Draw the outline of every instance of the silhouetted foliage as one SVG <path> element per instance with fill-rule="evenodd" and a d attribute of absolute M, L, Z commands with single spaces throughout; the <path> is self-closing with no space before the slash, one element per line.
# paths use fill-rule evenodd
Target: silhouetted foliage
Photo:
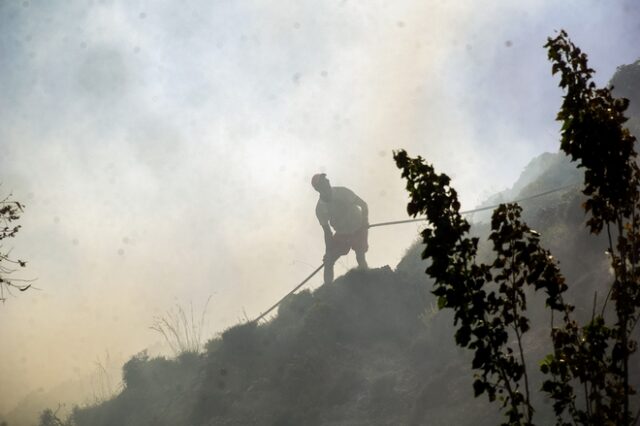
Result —
<path fill-rule="evenodd" d="M 14 272 L 16 267 L 22 268 L 26 266 L 26 262 L 22 260 L 10 258 L 10 250 L 8 251 L 1 245 L 1 241 L 6 239 L 15 237 L 22 226 L 16 224 L 20 217 L 24 206 L 20 203 L 11 199 L 11 195 L 0 200 L 0 301 L 5 301 L 7 294 L 11 294 L 11 290 L 25 291 L 32 286 L 21 279 L 12 279 L 8 276 Z"/>
<path fill-rule="evenodd" d="M 404 151 L 398 151 L 394 157 L 399 168 L 403 170 L 402 176 L 407 179 L 407 189 L 412 197 L 407 209 L 410 215 L 425 214 L 430 226 L 421 232 L 425 246 L 422 257 L 432 261 L 426 272 L 434 279 L 434 291 L 440 308 L 450 308 L 455 311 L 454 322 L 458 327 L 455 334 L 456 344 L 474 351 L 472 367 L 478 371 L 473 385 L 476 396 L 486 392 L 491 402 L 499 398 L 511 424 L 531 424 L 533 412 L 521 336 L 530 329 L 529 319 L 521 314 L 527 307 L 524 285 L 534 285 L 536 290 L 543 289 L 547 295 L 547 305 L 553 309 L 562 311 L 566 309 L 561 297 L 566 286 L 548 252 L 539 247 L 539 234 L 528 228 L 520 219 L 521 208 L 514 204 L 502 205 L 493 212 L 490 237 L 496 257 L 491 264 L 477 263 L 478 237 L 468 237 L 471 224 L 459 214 L 460 206 L 456 191 L 451 186 L 448 176 L 436 173 L 433 167 L 420 158 L 410 159 Z M 516 345 L 510 343 L 511 335 L 516 335 Z"/>
<path fill-rule="evenodd" d="M 57 411 L 55 412 L 50 409 L 45 409 L 40 416 L 39 426 L 73 426 L 73 423 L 71 419 L 65 421 L 61 420 L 57 415 Z"/>
<path fill-rule="evenodd" d="M 412 160 L 405 151 L 395 152 L 394 157 L 408 183 L 406 187 L 411 196 L 407 209 L 410 215 L 425 214 L 430 226 L 421 233 L 425 247 L 421 257 L 432 261 L 426 272 L 435 280 L 433 293 L 438 297 L 438 306 L 454 310 L 455 342 L 474 351 L 472 368 L 477 371 L 473 385 L 476 396 L 486 392 L 490 401 L 500 399 L 510 425 L 532 425 L 534 411 L 532 405 L 522 337 L 530 328 L 524 286 L 529 285 L 545 292 L 547 309 L 561 313 L 562 323 L 550 331 L 554 351 L 541 363 L 541 371 L 551 377 L 543 382 L 543 389 L 553 400 L 557 424 L 624 425 L 635 423 L 629 408 L 629 396 L 635 392 L 629 383 L 629 358 L 637 345 L 630 337 L 639 317 L 640 295 L 639 247 L 640 231 L 638 222 L 640 173 L 635 159 L 634 137 L 623 127 L 628 100 L 613 98 L 610 89 L 597 89 L 591 79 L 593 72 L 587 65 L 587 58 L 562 31 L 546 44 L 553 65 L 552 72 L 561 74 L 560 86 L 567 91 L 557 119 L 563 123 L 561 149 L 584 170 L 584 208 L 590 216 L 586 224 L 595 235 L 606 229 L 609 243 L 608 250 L 615 276 L 610 292 L 602 303 L 600 314 L 593 313 L 591 320 L 581 327 L 572 317 L 574 307 L 564 302 L 563 294 L 567 289 L 564 279 L 549 252 L 540 247 L 538 234 L 521 221 L 521 208 L 514 204 L 501 205 L 492 214 L 490 239 L 495 258 L 491 264 L 479 263 L 477 257 L 479 238 L 469 237 L 470 225 L 459 213 L 460 203 L 447 175 L 438 173 L 420 157 Z M 615 302 L 615 318 L 608 322 L 605 315 L 608 298 Z M 583 392 L 583 400 L 578 401 L 578 392 Z M 615 246 L 612 234 L 617 234 Z"/>
<path fill-rule="evenodd" d="M 611 259 L 614 280 L 599 312 L 594 309 L 593 319 L 582 328 L 569 321 L 553 333 L 554 352 L 542 366 L 555 377 L 544 384 L 544 388 L 556 401 L 555 407 L 559 422 L 566 409 L 575 423 L 583 424 L 608 424 L 625 425 L 637 422 L 630 411 L 630 396 L 636 392 L 629 383 L 629 358 L 635 352 L 636 344 L 631 335 L 638 320 L 640 304 L 640 286 L 639 256 L 640 224 L 638 218 L 640 207 L 640 170 L 636 162 L 635 137 L 623 126 L 627 119 L 624 114 L 629 104 L 628 99 L 614 99 L 609 88 L 597 89 L 591 79 L 594 71 L 588 67 L 586 55 L 570 41 L 566 33 L 562 32 L 546 44 L 554 73 L 561 72 L 560 86 L 567 91 L 557 119 L 563 123 L 561 149 L 585 169 L 583 193 L 588 197 L 583 207 L 591 215 L 587 223 L 592 233 L 597 234 L 606 229 L 609 244 L 607 251 Z M 575 388 L 571 385 L 577 379 L 582 385 L 586 394 L 583 408 L 576 405 Z M 615 316 L 606 318 L 606 307 L 610 298 L 615 303 Z"/>
<path fill-rule="evenodd" d="M 175 310 L 169 310 L 163 315 L 154 318 L 153 323 L 149 328 L 162 335 L 165 341 L 170 347 L 175 357 L 185 353 L 192 353 L 196 354 L 200 352 L 203 346 L 203 334 L 207 307 L 211 297 L 208 297 L 200 314 L 199 320 L 195 318 L 193 304 L 191 302 L 187 312 L 180 304 L 176 305 Z"/>

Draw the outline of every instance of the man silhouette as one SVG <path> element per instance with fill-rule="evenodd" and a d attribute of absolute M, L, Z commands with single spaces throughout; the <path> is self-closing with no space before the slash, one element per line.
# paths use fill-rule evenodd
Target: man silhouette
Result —
<path fill-rule="evenodd" d="M 324 257 L 324 283 L 329 284 L 333 282 L 334 274 L 334 264 L 340 256 L 347 254 L 352 248 L 355 252 L 359 268 L 367 269 L 365 254 L 368 249 L 368 205 L 352 191 L 344 187 L 332 187 L 324 172 L 313 176 L 311 182 L 314 189 L 320 194 L 316 209 L 316 215 L 323 229 L 326 249 Z"/>

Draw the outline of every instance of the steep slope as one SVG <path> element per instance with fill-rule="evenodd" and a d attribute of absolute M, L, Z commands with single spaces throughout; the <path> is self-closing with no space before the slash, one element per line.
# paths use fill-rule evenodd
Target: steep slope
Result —
<path fill-rule="evenodd" d="M 610 83 L 613 89 L 613 94 L 617 97 L 621 97 L 629 99 L 630 103 L 627 111 L 629 119 L 627 126 L 632 133 L 638 137 L 640 134 L 640 60 L 631 64 L 619 66 Z"/>

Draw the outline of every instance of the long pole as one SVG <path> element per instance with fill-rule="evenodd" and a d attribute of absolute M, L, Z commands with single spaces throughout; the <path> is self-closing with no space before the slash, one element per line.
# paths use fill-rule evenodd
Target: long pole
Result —
<path fill-rule="evenodd" d="M 578 184 L 572 184 L 540 193 L 527 197 L 511 201 L 508 203 L 518 203 L 529 200 L 548 195 L 552 193 L 571 188 Z M 413 219 L 396 221 L 377 223 L 369 225 L 369 228 L 391 225 L 407 223 L 419 222 L 427 220 L 425 218 L 416 218 L 418 219 Z M 501 204 L 495 204 L 497 205 L 486 206 L 474 209 L 463 211 L 459 214 L 470 214 L 490 210 L 497 208 Z"/>
<path fill-rule="evenodd" d="M 254 320 L 253 322 L 258 322 L 274 309 L 284 300 L 305 284 L 307 282 L 318 272 L 324 267 L 324 263 L 323 263 L 315 270 L 304 280 L 297 286 L 283 297 L 276 303 Z"/>
<path fill-rule="evenodd" d="M 283 301 L 310 280 L 317 273 L 326 265 L 323 263 L 318 267 L 306 278 L 297 286 L 283 297 L 276 303 L 254 320 L 253 322 L 257 323 L 277 307 Z M 540 193 L 527 197 L 512 201 L 510 203 L 516 203 L 526 201 L 540 197 L 576 186 L 578 184 L 571 184 Z M 369 228 L 379 227 L 383 226 L 399 224 L 425 221 L 425 218 L 417 218 L 419 219 L 414 219 L 377 223 L 369 225 Z M 470 214 L 483 211 L 490 210 L 497 208 L 500 204 L 487 206 L 460 212 L 460 214 Z"/>

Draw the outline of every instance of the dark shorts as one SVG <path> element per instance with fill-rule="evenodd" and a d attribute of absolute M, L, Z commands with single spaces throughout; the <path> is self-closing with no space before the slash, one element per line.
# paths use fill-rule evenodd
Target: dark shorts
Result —
<path fill-rule="evenodd" d="M 333 237 L 331 248 L 329 252 L 330 255 L 334 260 L 341 256 L 348 254 L 351 249 L 357 252 L 366 252 L 368 249 L 368 226 L 364 226 L 352 234 L 340 234 L 336 233 Z"/>

